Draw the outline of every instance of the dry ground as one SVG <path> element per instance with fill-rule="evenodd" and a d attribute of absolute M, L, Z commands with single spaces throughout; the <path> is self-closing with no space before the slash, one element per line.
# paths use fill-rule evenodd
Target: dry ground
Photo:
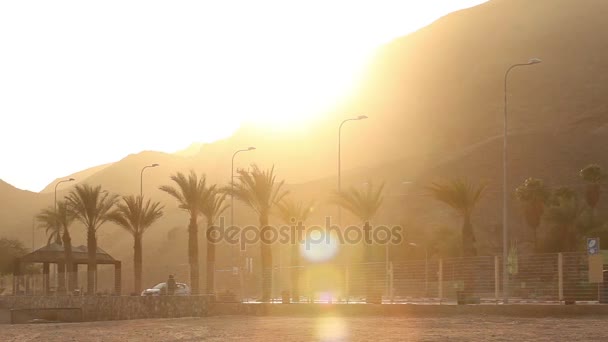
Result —
<path fill-rule="evenodd" d="M 204 318 L 165 319 L 55 324 L 0 325 L 0 340 L 5 341 L 143 341 L 147 342 L 160 341 L 291 341 L 491 341 L 608 341 L 608 331 L 605 327 L 606 319 L 589 317 L 579 318 L 527 318 L 466 316 L 462 317 L 440 318 L 370 317 L 353 318 L 327 317 L 315 318 L 311 317 L 216 316 Z"/>

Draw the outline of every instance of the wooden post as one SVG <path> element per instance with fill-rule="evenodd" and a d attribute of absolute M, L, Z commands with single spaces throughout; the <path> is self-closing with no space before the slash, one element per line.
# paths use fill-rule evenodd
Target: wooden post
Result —
<path fill-rule="evenodd" d="M 50 293 L 50 280 L 49 276 L 50 270 L 50 265 L 48 262 L 44 262 L 43 265 L 43 294 L 47 297 Z"/>
<path fill-rule="evenodd" d="M 13 266 L 13 295 L 17 295 L 18 293 L 19 287 L 19 283 L 18 279 L 20 278 L 21 272 L 21 264 L 19 259 L 15 259 Z"/>
<path fill-rule="evenodd" d="M 562 253 L 558 253 L 558 299 L 560 302 L 564 300 L 563 285 L 563 257 Z"/>
<path fill-rule="evenodd" d="M 440 257 L 439 261 L 438 270 L 438 292 L 439 302 L 441 303 L 443 296 L 443 261 Z"/>
<path fill-rule="evenodd" d="M 499 287 L 500 281 L 499 260 L 498 256 L 494 256 L 494 271 L 495 291 L 495 302 L 498 303 L 499 297 L 499 291 L 500 285 Z"/>
<path fill-rule="evenodd" d="M 72 291 L 73 291 L 79 288 L 78 273 L 78 265 L 77 263 L 73 263 L 72 266 L 72 270 L 71 270 L 73 278 L 73 286 Z"/>
<path fill-rule="evenodd" d="M 115 273 L 114 277 L 115 283 L 115 295 L 121 295 L 121 263 L 120 261 L 116 261 L 115 265 L 114 263 L 115 269 Z"/>

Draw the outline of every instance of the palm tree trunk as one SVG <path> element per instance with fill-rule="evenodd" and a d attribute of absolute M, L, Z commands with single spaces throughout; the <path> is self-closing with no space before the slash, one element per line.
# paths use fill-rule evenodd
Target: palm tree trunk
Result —
<path fill-rule="evenodd" d="M 291 252 L 291 267 L 292 265 L 291 273 L 292 295 L 292 302 L 299 302 L 299 267 L 300 263 L 299 248 L 300 246 L 296 240 L 296 243 L 292 245 Z"/>
<path fill-rule="evenodd" d="M 213 295 L 215 292 L 214 286 L 215 264 L 215 244 L 208 239 L 207 240 L 207 256 L 206 279 L 206 283 L 207 281 L 206 287 L 208 295 Z M 213 226 L 212 220 L 208 219 L 207 224 L 208 229 Z"/>
<path fill-rule="evenodd" d="M 463 257 L 467 258 L 476 256 L 477 254 L 475 244 L 475 238 L 470 216 L 468 215 L 464 215 L 462 230 L 462 241 Z M 473 260 L 469 259 L 465 259 L 464 268 L 462 274 L 464 278 L 463 280 L 464 294 L 467 296 L 473 295 L 475 288 L 475 273 Z"/>
<path fill-rule="evenodd" d="M 196 295 L 199 294 L 199 281 L 198 248 L 198 237 L 197 214 L 192 212 L 190 220 L 188 231 L 189 235 L 189 241 L 188 250 L 190 270 L 190 275 L 192 287 L 192 294 Z"/>
<path fill-rule="evenodd" d="M 87 245 L 88 253 L 87 276 L 87 294 L 91 296 L 95 294 L 96 284 L 96 278 L 97 264 L 96 255 L 97 247 L 96 234 L 95 230 L 90 226 L 87 230 Z"/>
<path fill-rule="evenodd" d="M 58 262 L 57 265 L 57 293 L 62 294 L 66 293 L 65 292 L 65 263 L 63 262 Z M 62 236 L 59 229 L 57 229 L 56 232 L 55 239 L 55 243 L 61 246 L 62 244 Z"/>
<path fill-rule="evenodd" d="M 76 276 L 73 271 L 73 258 L 71 241 L 71 237 L 68 230 L 65 228 L 62 240 L 63 238 L 64 254 L 65 258 L 66 262 L 65 261 L 65 266 L 67 270 L 67 280 L 68 278 L 67 284 L 68 284 L 67 288 L 68 292 L 69 292 L 75 289 L 75 282 Z"/>
<path fill-rule="evenodd" d="M 272 251 L 270 243 L 265 236 L 265 232 L 271 228 L 268 225 L 268 214 L 262 213 L 260 216 L 260 233 L 262 238 L 261 249 L 262 277 L 262 302 L 270 301 L 271 297 L 272 285 Z"/>
<path fill-rule="evenodd" d="M 377 294 L 374 287 L 374 281 L 376 273 L 371 263 L 372 261 L 372 245 L 368 244 L 363 240 L 364 256 L 364 262 L 366 265 L 365 269 L 367 274 L 365 278 L 366 300 L 367 303 L 377 303 Z M 365 222 L 363 226 L 367 226 L 370 222 Z"/>
<path fill-rule="evenodd" d="M 475 239 L 472 223 L 469 215 L 465 215 L 463 224 L 462 229 L 462 249 L 464 257 L 473 257 L 477 255 L 475 244 L 476 240 Z"/>
<path fill-rule="evenodd" d="M 135 233 L 134 236 L 134 289 L 135 293 L 140 293 L 142 286 L 142 270 L 143 260 L 142 256 L 143 252 L 142 241 L 142 237 L 141 233 Z"/>

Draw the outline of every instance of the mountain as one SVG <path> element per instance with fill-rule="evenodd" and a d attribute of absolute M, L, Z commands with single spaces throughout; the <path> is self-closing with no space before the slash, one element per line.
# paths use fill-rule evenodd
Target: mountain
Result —
<path fill-rule="evenodd" d="M 343 187 L 360 186 L 369 180 L 386 183 L 386 199 L 379 220 L 393 224 L 404 224 L 419 230 L 459 226 L 459 219 L 448 208 L 431 200 L 424 187 L 431 182 L 460 176 L 488 184 L 488 190 L 474 217 L 479 241 L 489 241 L 483 254 L 499 251 L 502 216 L 502 169 L 503 91 L 505 71 L 512 65 L 536 56 L 544 61 L 540 64 L 513 69 L 508 79 L 509 157 L 510 228 L 515 238 L 522 233 L 524 225 L 517 205 L 512 198 L 514 188 L 530 176 L 542 178 L 551 186 L 568 185 L 580 190 L 579 169 L 592 162 L 608 168 L 608 159 L 603 146 L 608 137 L 608 23 L 608 2 L 601 0 L 492 0 L 481 5 L 447 15 L 421 30 L 391 42 L 379 50 L 354 94 L 320 119 L 295 129 L 278 131 L 269 127 L 244 126 L 231 137 L 214 143 L 197 145 L 175 154 L 147 151 L 131 155 L 115 163 L 84 171 L 76 178 L 121 194 L 138 193 L 141 168 L 152 163 L 161 164 L 158 168 L 145 170 L 144 193 L 165 203 L 167 215 L 146 236 L 146 257 L 185 260 L 170 254 L 175 243 L 182 247 L 178 252 L 184 254 L 187 218 L 167 195 L 158 191 L 158 186 L 169 183 L 170 173 L 192 169 L 206 173 L 211 182 L 226 184 L 230 178 L 231 157 L 237 149 L 255 146 L 257 150 L 238 154 L 234 168 L 246 167 L 254 161 L 264 167 L 275 165 L 275 170 L 296 197 L 319 200 L 312 222 L 321 223 L 325 215 L 336 213 L 324 200 L 336 187 L 338 127 L 343 119 L 365 114 L 369 119 L 345 124 L 342 131 L 342 165 Z M 27 241 L 33 213 L 52 203 L 52 194 L 23 192 L 0 182 L 0 234 L 18 235 Z M 118 258 L 129 258 L 130 239 L 114 226 L 101 230 L 100 245 Z M 237 223 L 255 222 L 255 217 L 249 210 L 237 204 L 235 214 Z M 65 183 L 60 187 L 60 199 L 72 185 Z"/>

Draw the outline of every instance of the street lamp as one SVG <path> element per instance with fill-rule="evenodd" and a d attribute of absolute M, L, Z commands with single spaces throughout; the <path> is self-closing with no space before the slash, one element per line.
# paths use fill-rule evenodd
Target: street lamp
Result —
<path fill-rule="evenodd" d="M 508 76 L 511 70 L 517 67 L 538 64 L 542 62 L 542 60 L 538 58 L 532 58 L 526 63 L 520 63 L 511 65 L 506 71 L 504 77 L 504 114 L 503 137 L 503 264 L 503 302 L 504 304 L 508 303 L 508 281 L 507 258 L 508 222 L 508 207 L 507 203 L 508 199 L 507 170 L 507 154 L 508 138 L 507 134 L 508 124 L 507 117 L 508 109 L 507 84 Z"/>
<path fill-rule="evenodd" d="M 67 179 L 63 180 L 62 180 L 56 183 L 55 187 L 54 188 L 54 209 L 55 219 L 57 215 L 57 188 L 61 183 L 74 181 L 76 179 L 72 178 Z M 58 229 L 57 224 L 57 220 L 55 220 L 56 226 L 55 228 Z"/>
<path fill-rule="evenodd" d="M 142 198 L 142 203 L 143 201 L 143 173 L 145 169 L 150 168 L 158 167 L 160 165 L 156 163 L 153 164 L 149 165 L 148 165 L 142 168 L 141 172 L 140 173 L 140 198 Z"/>
<path fill-rule="evenodd" d="M 339 126 L 338 141 L 338 193 L 342 192 L 341 191 L 341 131 L 342 127 L 346 122 L 350 121 L 354 121 L 361 120 L 369 118 L 368 117 L 364 115 L 360 115 L 356 117 L 343 120 Z M 338 222 L 340 226 L 341 224 L 341 209 L 339 205 L 338 207 Z"/>
<path fill-rule="evenodd" d="M 230 207 L 231 213 L 231 220 L 230 225 L 234 227 L 234 193 L 233 195 L 234 187 L 234 162 L 235 158 L 238 153 L 256 150 L 256 148 L 252 146 L 245 149 L 241 149 L 234 152 L 231 161 L 231 175 L 230 179 L 231 191 L 230 198 L 231 196 L 231 203 Z M 244 285 L 243 272 L 239 268 L 239 280 L 241 287 L 241 298 L 244 298 Z M 240 257 L 242 258 L 243 254 L 241 252 Z M 234 256 L 232 261 L 234 266 Z"/>
<path fill-rule="evenodd" d="M 65 179 L 58 182 L 56 184 L 54 188 L 54 207 L 55 225 L 55 229 L 58 233 L 59 229 L 58 225 L 59 223 L 57 217 L 57 188 L 61 183 L 74 181 L 76 179 L 72 178 L 68 178 L 70 179 Z"/>
<path fill-rule="evenodd" d="M 233 193 L 234 189 L 234 161 L 236 156 L 239 152 L 243 152 L 255 150 L 257 149 L 254 147 L 249 147 L 246 149 L 242 149 L 235 151 L 232 157 L 231 166 L 231 176 L 230 180 L 231 188 L 231 226 L 234 226 L 234 197 Z"/>
<path fill-rule="evenodd" d="M 428 249 L 426 245 L 424 246 L 425 254 L 425 296 L 429 297 L 428 296 Z M 408 243 L 409 246 L 418 247 L 419 247 L 419 245 L 415 243 L 411 242 L 412 243 Z"/>

